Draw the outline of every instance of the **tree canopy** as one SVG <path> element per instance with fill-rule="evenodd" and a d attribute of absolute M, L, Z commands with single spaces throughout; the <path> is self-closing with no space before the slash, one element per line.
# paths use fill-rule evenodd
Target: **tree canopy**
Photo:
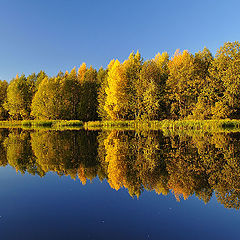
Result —
<path fill-rule="evenodd" d="M 96 69 L 92 66 L 88 67 L 86 63 L 82 63 L 78 69 L 74 68 L 69 72 L 59 72 L 56 76 L 50 77 L 43 71 L 25 76 L 24 74 L 15 76 L 9 84 L 5 81 L 0 81 L 0 116 L 1 120 L 12 119 L 20 120 L 29 119 L 76 119 L 84 121 L 105 120 L 151 120 L 174 119 L 203 119 L 240 118 L 240 42 L 226 42 L 219 50 L 214 57 L 206 47 L 201 51 L 193 54 L 186 50 L 177 50 L 171 59 L 167 53 L 159 53 L 152 59 L 144 60 L 139 52 L 132 52 L 126 60 L 121 62 L 117 59 L 111 60 L 106 69 L 102 68 Z"/>

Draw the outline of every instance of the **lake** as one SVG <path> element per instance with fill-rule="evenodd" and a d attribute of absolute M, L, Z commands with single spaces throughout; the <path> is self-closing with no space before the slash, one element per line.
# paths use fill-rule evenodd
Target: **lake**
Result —
<path fill-rule="evenodd" d="M 219 239 L 238 239 L 240 232 L 239 224 L 240 220 L 239 208 L 240 204 L 240 132 L 221 132 L 211 133 L 187 131 L 179 132 L 145 131 L 122 131 L 118 130 L 92 131 L 79 130 L 63 131 L 8 129 L 0 129 L 0 239 L 6 240 L 71 239 L 139 239 Z"/>

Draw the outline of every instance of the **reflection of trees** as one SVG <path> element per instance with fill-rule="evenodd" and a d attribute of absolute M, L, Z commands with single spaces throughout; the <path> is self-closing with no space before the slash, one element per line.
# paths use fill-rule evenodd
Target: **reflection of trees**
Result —
<path fill-rule="evenodd" d="M 108 176 L 108 181 L 111 187 L 117 190 L 123 186 L 127 186 L 127 180 L 126 175 L 128 163 L 127 165 L 127 156 L 129 156 L 129 153 L 127 153 L 129 145 L 127 135 L 120 133 L 116 131 L 112 131 L 104 142 L 106 151 L 106 156 L 105 160 L 108 164 L 107 172 Z"/>
<path fill-rule="evenodd" d="M 117 190 L 122 187 L 128 188 L 130 194 L 139 196 L 143 189 L 149 190 L 153 190 L 157 193 L 167 194 L 169 190 L 173 191 L 179 201 L 181 195 L 185 199 L 194 194 L 206 203 L 211 199 L 213 192 L 215 189 L 218 200 L 227 207 L 239 208 L 240 171 L 239 150 L 240 141 L 232 136 L 221 133 L 217 134 L 205 134 L 178 136 L 163 137 L 160 132 L 137 133 L 112 131 L 106 138 L 105 143 L 105 161 L 107 164 L 107 173 L 110 186 Z"/>
<path fill-rule="evenodd" d="M 153 133 L 145 134 L 144 133 L 126 132 L 112 131 L 108 136 L 105 141 L 106 156 L 104 161 L 108 163 L 107 169 L 108 181 L 111 187 L 117 190 L 122 187 L 127 188 L 132 196 L 139 196 L 143 189 L 154 190 L 158 193 L 167 194 L 168 190 L 167 185 L 166 186 L 168 176 L 165 170 L 165 164 L 162 157 L 159 140 Z"/>
<path fill-rule="evenodd" d="M 61 175 L 69 175 L 74 179 L 78 176 L 82 183 L 85 184 L 87 179 L 91 180 L 97 176 L 98 172 L 98 167 L 99 165 L 96 159 L 97 155 L 97 145 L 96 136 L 94 132 L 75 131 L 36 131 L 31 134 L 31 139 L 33 152 L 36 157 L 36 162 L 40 165 L 44 172 L 53 171 Z"/>
<path fill-rule="evenodd" d="M 229 136 L 228 144 L 225 143 L 224 147 L 222 147 L 222 159 L 221 165 L 217 166 L 217 171 L 216 177 L 211 179 L 213 179 L 213 188 L 215 189 L 218 200 L 223 203 L 225 207 L 239 209 L 240 205 L 240 148 L 239 133 L 237 137 L 235 134 L 233 139 Z"/>
<path fill-rule="evenodd" d="M 78 177 L 84 185 L 87 179 L 91 180 L 96 177 L 101 170 L 101 166 L 97 160 L 97 146 L 96 135 L 94 132 L 76 131 L 67 131 L 63 132 L 53 131 L 39 131 L 31 132 L 19 130 L 12 130 L 5 139 L 3 144 L 0 145 L 0 150 L 3 154 L 0 156 L 2 157 L 1 164 L 6 166 L 4 158 L 7 154 L 7 163 L 12 166 L 18 171 L 25 173 L 26 171 L 32 174 L 37 174 L 41 176 L 50 171 L 53 171 L 60 175 L 68 175 L 74 178 Z M 1 137 L 0 142 L 1 144 Z"/>
<path fill-rule="evenodd" d="M 77 176 L 84 185 L 88 179 L 91 180 L 98 176 L 100 180 L 107 179 L 111 187 L 115 189 L 126 188 L 131 196 L 138 196 L 145 190 L 154 191 L 158 194 L 168 194 L 171 190 L 179 201 L 182 196 L 186 200 L 190 195 L 195 195 L 206 203 L 210 200 L 215 190 L 218 201 L 228 208 L 240 209 L 240 134 L 236 133 L 227 134 L 221 133 L 209 134 L 205 133 L 197 134 L 186 134 L 163 136 L 161 131 L 140 132 L 115 130 L 97 133 L 93 131 L 34 131 L 30 132 L 21 130 L 0 130 L 0 165 L 4 166 L 8 164 L 23 173 L 27 172 L 43 176 L 49 171 L 53 171 L 60 175 L 68 175 L 75 179 Z"/>
<path fill-rule="evenodd" d="M 6 150 L 8 163 L 10 165 L 16 169 L 16 171 L 21 171 L 19 172 L 24 173 L 27 171 L 33 175 L 37 174 L 42 176 L 44 174 L 41 168 L 38 167 L 35 163 L 35 159 L 33 155 L 31 146 L 30 137 L 30 133 L 28 132 L 17 129 L 11 131 L 6 139 L 5 138 L 4 145 Z"/>
<path fill-rule="evenodd" d="M 9 163 L 8 162 L 6 154 L 6 151 L 3 145 L 3 143 L 8 134 L 8 130 L 4 129 L 0 129 L 0 166 L 5 166 Z"/>
<path fill-rule="evenodd" d="M 136 144 L 137 147 L 136 152 L 137 153 L 136 162 L 134 166 L 137 170 L 140 181 L 144 188 L 148 190 L 155 190 L 157 194 L 162 194 L 166 195 L 168 193 L 169 189 L 167 185 L 168 180 L 169 176 L 166 170 L 166 165 L 163 154 L 164 139 L 161 132 L 149 132 L 147 133 L 142 133 L 137 135 Z"/>
<path fill-rule="evenodd" d="M 77 155 L 77 150 L 75 147 L 75 139 L 69 139 L 69 134 L 63 134 L 57 132 L 51 131 L 49 132 L 43 131 L 32 132 L 31 139 L 32 147 L 34 154 L 36 157 L 36 162 L 40 165 L 44 172 L 54 171 L 61 175 L 68 174 L 75 178 L 76 174 L 76 168 L 78 153 Z M 73 137 L 75 136 L 70 136 Z"/>
<path fill-rule="evenodd" d="M 185 200 L 191 195 L 195 193 L 198 197 L 206 202 L 210 200 L 212 192 L 212 189 L 209 190 L 209 186 L 204 166 L 202 164 L 202 159 L 198 152 L 198 150 L 193 144 L 187 136 L 182 138 L 178 137 L 170 138 L 171 143 L 169 148 L 167 148 L 165 154 L 167 165 L 167 170 L 170 176 L 168 186 L 174 193 L 177 199 L 182 195 Z"/>

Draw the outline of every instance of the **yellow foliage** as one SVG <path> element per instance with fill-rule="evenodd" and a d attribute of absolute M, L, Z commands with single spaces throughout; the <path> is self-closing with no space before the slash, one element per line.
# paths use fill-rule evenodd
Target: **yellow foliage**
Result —
<path fill-rule="evenodd" d="M 123 67 L 118 60 L 114 60 L 116 61 L 111 61 L 109 68 L 107 82 L 108 80 L 108 86 L 106 89 L 106 100 L 104 108 L 111 118 L 112 120 L 123 119 L 127 111 L 128 98 L 127 93 L 127 82 L 124 76 L 124 69 Z"/>
<path fill-rule="evenodd" d="M 167 69 L 167 65 L 169 60 L 169 56 L 167 52 L 163 52 L 162 54 L 158 53 L 153 60 L 157 65 L 160 69 L 165 70 Z"/>
<path fill-rule="evenodd" d="M 81 82 L 79 83 L 83 83 L 85 75 L 87 71 L 86 63 L 81 63 L 83 64 L 79 67 L 78 72 L 78 80 Z"/>

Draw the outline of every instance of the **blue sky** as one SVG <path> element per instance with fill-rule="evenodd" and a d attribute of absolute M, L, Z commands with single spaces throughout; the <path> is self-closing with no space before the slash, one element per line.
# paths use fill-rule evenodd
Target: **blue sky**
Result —
<path fill-rule="evenodd" d="M 4 0 L 0 0 L 0 79 L 11 80 L 16 74 L 38 72 L 42 69 L 50 75 L 55 75 L 60 70 L 70 70 L 75 66 L 79 66 L 82 62 L 86 62 L 88 66 L 92 64 L 95 68 L 106 67 L 111 59 L 117 58 L 121 61 L 127 58 L 131 51 L 139 50 L 144 59 L 152 58 L 156 53 L 166 51 L 171 55 L 178 49 L 182 50 L 187 49 L 194 54 L 206 45 L 214 55 L 218 48 L 228 41 L 240 40 L 240 1 L 227 0 L 204 0 L 198 1 L 178 0 L 143 0 L 123 0 L 119 1 L 95 0 Z"/>

